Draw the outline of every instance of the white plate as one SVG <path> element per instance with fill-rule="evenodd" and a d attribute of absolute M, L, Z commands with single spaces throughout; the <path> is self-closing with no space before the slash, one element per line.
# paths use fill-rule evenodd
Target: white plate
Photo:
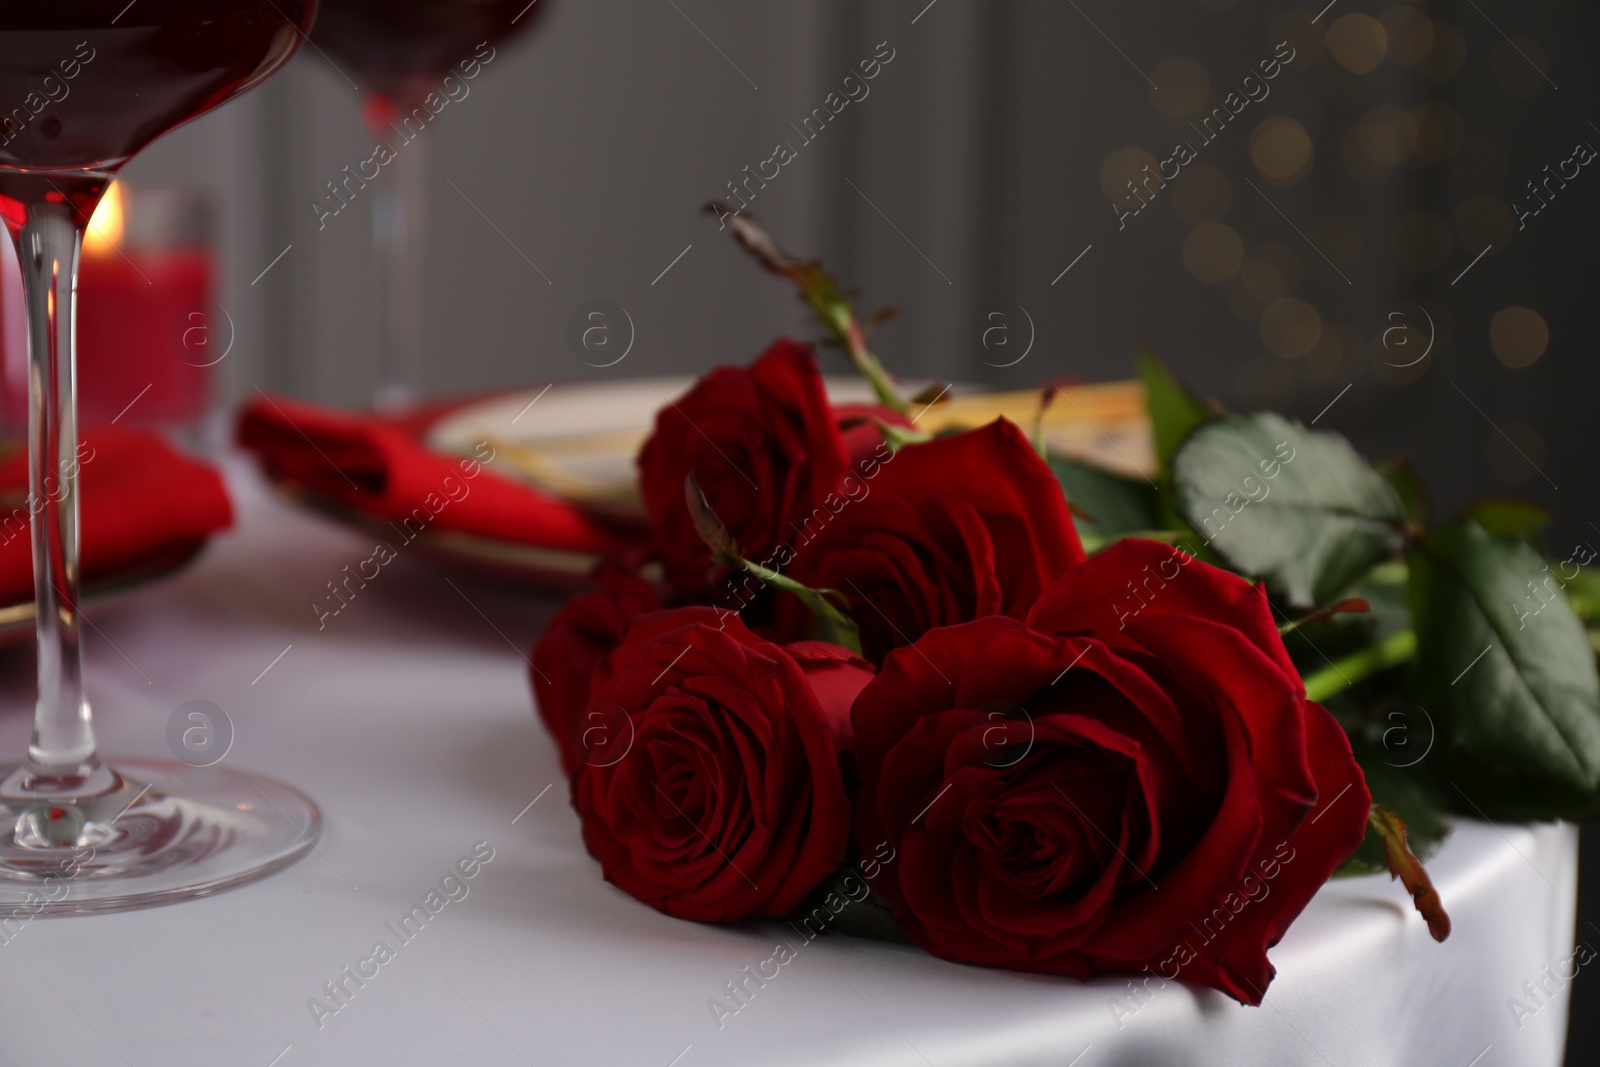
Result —
<path fill-rule="evenodd" d="M 425 441 L 431 449 L 451 455 L 481 455 L 485 442 L 495 449 L 497 471 L 598 511 L 628 518 L 642 517 L 634 461 L 660 409 L 682 396 L 694 383 L 689 377 L 562 384 L 505 394 L 459 409 L 433 426 Z M 1152 469 L 1148 424 L 1142 412 L 1142 393 L 1135 382 L 1071 387 L 1050 408 L 1044 422 L 1045 437 L 1054 453 L 1087 459 L 1131 475 Z M 1038 420 L 1038 392 L 986 393 L 976 386 L 952 387 L 945 402 L 918 413 L 918 428 L 937 431 L 958 425 L 978 425 L 1004 413 L 1031 432 Z M 830 400 L 837 404 L 872 402 L 871 387 L 857 378 L 829 378 L 826 383 Z M 923 387 L 910 383 L 907 393 Z"/>

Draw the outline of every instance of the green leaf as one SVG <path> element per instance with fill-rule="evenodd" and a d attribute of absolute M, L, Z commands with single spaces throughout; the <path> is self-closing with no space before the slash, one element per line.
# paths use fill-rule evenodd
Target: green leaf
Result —
<path fill-rule="evenodd" d="M 1427 776 L 1416 769 L 1393 766 L 1387 761 L 1400 758 L 1392 747 L 1386 747 L 1381 740 L 1374 746 L 1358 740 L 1352 745 L 1375 803 L 1399 814 L 1406 822 L 1411 849 L 1419 860 L 1426 862 L 1436 853 L 1453 827 L 1450 798 L 1441 794 Z M 1387 871 L 1383 841 L 1369 827 L 1363 842 L 1339 870 L 1338 874 L 1361 874 Z M 1388 718 L 1374 719 L 1378 734 L 1399 728 Z"/>
<path fill-rule="evenodd" d="M 1215 414 L 1209 406 L 1190 391 L 1172 375 L 1163 362 L 1152 352 L 1145 350 L 1138 354 L 1138 369 L 1146 391 L 1146 401 L 1152 427 L 1159 467 L 1164 478 L 1183 439 L 1197 426 L 1213 418 Z"/>
<path fill-rule="evenodd" d="M 1375 468 L 1395 489 L 1401 499 L 1408 519 L 1417 526 L 1426 526 L 1429 522 L 1431 510 L 1431 495 L 1413 465 L 1405 459 L 1387 459 L 1374 464 Z"/>
<path fill-rule="evenodd" d="M 1458 749 L 1444 755 L 1443 769 L 1447 772 L 1449 799 L 1454 811 L 1466 817 L 1502 821 L 1547 821 L 1557 819 L 1584 821 L 1600 818 L 1600 794 L 1593 790 L 1575 788 L 1561 783 L 1548 776 L 1510 773 L 1468 755 Z"/>
<path fill-rule="evenodd" d="M 1412 557 L 1410 600 L 1419 642 L 1412 686 L 1454 744 L 1476 760 L 1504 775 L 1540 777 L 1569 790 L 1592 791 L 1600 784 L 1600 684 L 1585 631 L 1539 553 L 1519 539 L 1492 536 L 1475 522 L 1467 521 L 1434 529 Z"/>
<path fill-rule="evenodd" d="M 1327 604 L 1378 563 L 1401 548 L 1407 517 L 1399 494 L 1337 434 L 1311 430 L 1271 413 L 1223 416 L 1198 428 L 1187 438 L 1173 461 L 1173 499 L 1179 513 L 1233 569 L 1267 582 L 1273 594 L 1297 609 Z"/>
<path fill-rule="evenodd" d="M 1582 566 L 1574 576 L 1567 580 L 1565 590 L 1570 604 L 1580 618 L 1591 624 L 1600 619 L 1600 571 L 1593 567 Z M 1565 578 L 1567 569 L 1576 561 L 1570 558 L 1558 567 L 1558 578 Z"/>
<path fill-rule="evenodd" d="M 1530 501 L 1507 498 L 1498 498 L 1481 501 L 1465 509 L 1461 517 L 1474 521 L 1492 536 L 1516 537 L 1538 548 L 1536 537 L 1554 518 L 1549 510 Z"/>
<path fill-rule="evenodd" d="M 1142 479 L 1127 478 L 1100 467 L 1061 457 L 1050 457 L 1048 461 L 1062 487 L 1067 500 L 1076 509 L 1075 521 L 1080 534 L 1093 538 L 1110 539 L 1134 533 L 1159 529 L 1162 524 L 1159 495 L 1155 487 Z"/>

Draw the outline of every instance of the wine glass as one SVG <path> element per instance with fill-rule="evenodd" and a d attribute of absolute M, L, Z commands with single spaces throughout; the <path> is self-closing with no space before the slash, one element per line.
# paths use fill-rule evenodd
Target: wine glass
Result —
<path fill-rule="evenodd" d="M 442 81 L 465 62 L 474 72 L 494 57 L 493 44 L 532 25 L 553 0 L 322 0 L 313 39 L 368 90 L 362 117 L 379 143 L 401 143 L 373 197 L 373 231 L 379 259 L 380 319 L 380 356 L 373 406 L 382 411 L 402 411 L 421 394 L 424 363 L 424 241 L 426 225 L 427 121 L 409 122 L 431 92 L 448 95 Z"/>
<path fill-rule="evenodd" d="M 292 56 L 314 17 L 317 0 L 33 0 L 0 4 L 0 211 L 21 261 L 28 320 L 30 509 L 37 612 L 38 694 L 34 730 L 24 763 L 0 769 L 0 905 L 38 913 L 109 912 L 210 894 L 285 866 L 313 847 L 321 816 L 306 796 L 276 781 L 222 768 L 156 761 L 100 761 L 83 680 L 80 623 L 74 324 L 78 256 L 89 217 L 120 167 L 154 138 L 263 81 Z"/>

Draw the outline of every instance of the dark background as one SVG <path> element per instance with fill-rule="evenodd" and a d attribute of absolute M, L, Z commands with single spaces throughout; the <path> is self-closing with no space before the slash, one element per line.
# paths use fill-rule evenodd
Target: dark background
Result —
<path fill-rule="evenodd" d="M 798 0 L 782 5 L 713 0 L 540 0 L 553 5 L 533 39 L 506 45 L 465 99 L 430 128 L 432 245 L 428 275 L 428 388 L 436 394 L 595 376 L 562 342 L 568 315 L 596 296 L 622 303 L 639 326 L 638 351 L 609 375 L 687 373 L 752 358 L 775 333 L 809 330 L 790 294 L 751 267 L 696 209 L 757 162 L 884 40 L 895 60 L 751 206 L 795 251 L 820 255 L 873 306 L 896 304 L 907 313 L 875 342 L 893 371 L 1021 387 L 1064 375 L 1102 381 L 1130 375 L 1135 349 L 1148 343 L 1199 390 L 1241 409 L 1271 407 L 1348 435 L 1367 456 L 1407 455 L 1432 486 L 1436 516 L 1488 495 L 1527 495 L 1556 513 L 1545 548 L 1559 559 L 1600 534 L 1600 494 L 1592 477 L 1595 309 L 1588 270 L 1600 232 L 1600 167 L 1585 167 L 1519 230 L 1512 204 L 1534 205 L 1524 185 L 1599 137 L 1594 50 L 1600 15 L 1574 0 L 1394 3 L 1351 0 L 1301 5 L 1240 0 Z M 317 230 L 311 204 L 343 167 L 370 154 L 357 87 L 315 50 L 305 51 L 267 88 L 159 143 L 127 170 L 132 184 L 204 186 L 215 196 L 229 266 L 223 299 L 242 342 L 220 369 L 224 402 L 260 386 L 338 403 L 362 403 L 371 392 L 376 349 L 370 222 L 358 209 Z M 1142 164 L 1166 158 L 1180 139 L 1199 149 L 1198 159 L 1120 230 L 1111 197 Z M 1208 145 L 1189 127 L 1286 41 L 1296 58 Z M 1583 971 L 1574 987 L 1569 1063 L 1592 1063 L 1600 1044 L 1600 979 Z M 1016 322 L 1022 308 L 1037 330 L 1029 358 L 1002 372 L 981 341 L 995 311 Z M 1585 848 L 1578 929 L 1600 916 L 1600 848 Z M 259 286 L 249 282 L 287 244 L 293 248 Z"/>

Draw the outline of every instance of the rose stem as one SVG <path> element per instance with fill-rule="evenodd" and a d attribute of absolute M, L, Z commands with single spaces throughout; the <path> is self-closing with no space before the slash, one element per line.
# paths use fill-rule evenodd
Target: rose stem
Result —
<path fill-rule="evenodd" d="M 1407 629 L 1393 634 L 1373 645 L 1344 657 L 1306 676 L 1305 685 L 1308 699 L 1320 703 L 1371 676 L 1409 661 L 1416 654 L 1417 642 L 1415 631 Z"/>

